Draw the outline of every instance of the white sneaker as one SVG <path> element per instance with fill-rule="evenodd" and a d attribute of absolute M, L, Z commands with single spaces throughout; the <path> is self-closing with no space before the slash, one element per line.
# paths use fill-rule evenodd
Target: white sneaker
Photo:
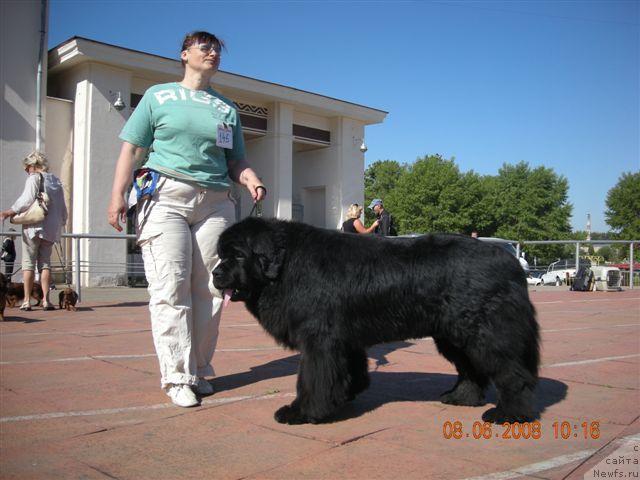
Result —
<path fill-rule="evenodd" d="M 214 393 L 214 389 L 210 382 L 203 378 L 198 378 L 198 384 L 193 387 L 198 394 L 203 395 L 210 395 Z"/>
<path fill-rule="evenodd" d="M 171 399 L 174 404 L 181 407 L 190 407 L 198 405 L 199 403 L 194 393 L 188 385 L 182 384 L 174 384 L 167 390 L 167 394 Z"/>

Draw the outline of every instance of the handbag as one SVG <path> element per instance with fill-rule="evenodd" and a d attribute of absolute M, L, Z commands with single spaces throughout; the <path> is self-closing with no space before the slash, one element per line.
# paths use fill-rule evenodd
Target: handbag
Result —
<path fill-rule="evenodd" d="M 48 195 L 45 191 L 44 186 L 44 180 L 43 175 L 39 173 L 40 177 L 39 188 L 36 198 L 27 210 L 10 218 L 10 222 L 14 224 L 33 224 L 42 222 L 48 213 L 48 208 L 50 200 Z"/>

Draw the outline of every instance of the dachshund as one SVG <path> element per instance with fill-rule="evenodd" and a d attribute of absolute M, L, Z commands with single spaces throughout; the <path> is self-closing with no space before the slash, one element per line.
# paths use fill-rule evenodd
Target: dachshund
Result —
<path fill-rule="evenodd" d="M 60 309 L 65 309 L 68 311 L 77 311 L 76 304 L 78 300 L 78 295 L 72 288 L 66 288 L 59 293 L 59 303 Z"/>

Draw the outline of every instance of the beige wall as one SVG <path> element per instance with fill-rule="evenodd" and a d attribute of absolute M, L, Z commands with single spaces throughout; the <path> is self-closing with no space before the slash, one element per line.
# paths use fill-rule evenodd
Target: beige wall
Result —
<path fill-rule="evenodd" d="M 384 112 L 245 77 L 221 72 L 213 79 L 214 88 L 235 101 L 268 108 L 267 134 L 246 133 L 247 158 L 270 191 L 262 208 L 265 217 L 292 218 L 294 203 L 304 204 L 305 214 L 304 221 L 327 228 L 337 228 L 341 225 L 345 209 L 352 202 L 363 203 L 363 185 L 364 157 L 353 138 L 363 138 L 364 124 L 382 122 Z M 72 229 L 73 233 L 112 234 L 114 230 L 106 223 L 106 213 L 115 166 L 121 144 L 118 135 L 131 112 L 130 93 L 142 94 L 151 85 L 177 80 L 182 70 L 177 62 L 81 39 L 74 39 L 53 50 L 50 55 L 51 71 L 49 82 L 49 94 L 72 101 L 66 105 L 72 110 L 73 132 L 71 147 L 60 139 L 69 139 L 68 135 L 56 132 L 56 150 L 73 151 L 72 194 L 73 216 Z M 81 261 L 91 265 L 99 264 L 123 265 L 126 261 L 126 244 L 116 240 L 83 240 L 81 244 Z M 293 123 L 332 132 L 330 145 L 297 143 L 292 134 Z M 124 276 L 92 267 L 81 278 L 82 286 L 124 284 Z M 236 192 L 241 201 L 241 216 L 249 215 L 253 203 L 245 188 L 239 187 Z M 120 113 L 111 106 L 119 91 L 126 106 Z M 64 158 L 64 153 L 56 153 L 57 157 Z"/>
<path fill-rule="evenodd" d="M 36 135 L 36 82 L 40 35 L 40 2 L 0 1 L 0 84 L 2 88 L 2 104 L 0 111 L 0 209 L 9 208 L 22 191 L 25 178 L 20 162 L 29 153 L 35 149 Z M 45 53 L 43 67 L 45 80 L 42 88 L 43 110 L 44 115 L 44 102 L 46 83 L 46 63 L 47 57 Z"/>

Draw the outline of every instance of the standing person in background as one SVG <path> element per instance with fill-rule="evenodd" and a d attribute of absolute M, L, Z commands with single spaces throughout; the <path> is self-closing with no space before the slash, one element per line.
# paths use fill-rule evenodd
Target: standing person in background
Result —
<path fill-rule="evenodd" d="M 235 220 L 235 208 L 230 198 L 231 180 L 245 186 L 255 202 L 262 200 L 267 190 L 245 159 L 245 148 L 239 115 L 233 102 L 211 88 L 210 79 L 218 70 L 224 45 L 214 34 L 200 31 L 186 35 L 180 55 L 184 71 L 182 81 L 152 86 L 147 90 L 120 134 L 123 143 L 116 167 L 108 216 L 109 223 L 120 232 L 127 208 L 124 196 L 131 182 L 135 159 L 144 156 L 146 149 L 153 148 L 145 165 L 146 169 L 137 179 L 150 179 L 150 199 L 137 209 L 136 231 L 141 248 L 150 297 L 149 305 L 154 343 L 160 366 L 161 386 L 175 405 L 191 408 L 199 403 L 195 394 L 208 395 L 213 393 L 213 387 L 206 378 L 215 375 L 211 362 L 216 345 L 223 301 L 221 293 L 213 286 L 211 273 L 218 261 L 217 242 L 219 234 Z"/>
<path fill-rule="evenodd" d="M 5 265 L 5 276 L 7 281 L 10 282 L 13 274 L 14 267 L 14 263 L 16 258 L 16 254 L 15 245 L 13 238 L 8 236 L 2 243 L 1 258 Z M 15 232 L 15 229 L 11 228 L 10 227 L 9 232 Z"/>
<path fill-rule="evenodd" d="M 346 219 L 342 225 L 342 231 L 346 233 L 351 233 L 368 234 L 373 232 L 378 225 L 378 220 L 374 221 L 370 227 L 366 228 L 360 219 L 363 211 L 363 207 L 356 204 L 351 204 L 347 212 Z"/>
<path fill-rule="evenodd" d="M 42 182 L 44 190 L 49 196 L 50 202 L 47 215 L 42 222 L 33 224 L 24 224 L 22 228 L 22 265 L 24 284 L 24 302 L 19 309 L 27 311 L 31 311 L 30 300 L 33 287 L 36 267 L 39 272 L 44 296 L 43 305 L 43 310 L 54 310 L 54 306 L 49 301 L 49 288 L 51 284 L 50 259 L 54 242 L 60 242 L 61 230 L 67 219 L 67 211 L 64 199 L 63 186 L 58 177 L 48 171 L 48 162 L 44 154 L 34 151 L 23 160 L 23 167 L 28 176 L 23 192 L 10 209 L 0 212 L 0 219 L 10 218 L 27 210 L 36 199 Z"/>
<path fill-rule="evenodd" d="M 368 208 L 373 210 L 378 220 L 378 225 L 375 230 L 375 235 L 386 236 L 397 236 L 397 232 L 394 225 L 393 219 L 389 213 L 385 209 L 381 199 L 373 199 Z"/>

